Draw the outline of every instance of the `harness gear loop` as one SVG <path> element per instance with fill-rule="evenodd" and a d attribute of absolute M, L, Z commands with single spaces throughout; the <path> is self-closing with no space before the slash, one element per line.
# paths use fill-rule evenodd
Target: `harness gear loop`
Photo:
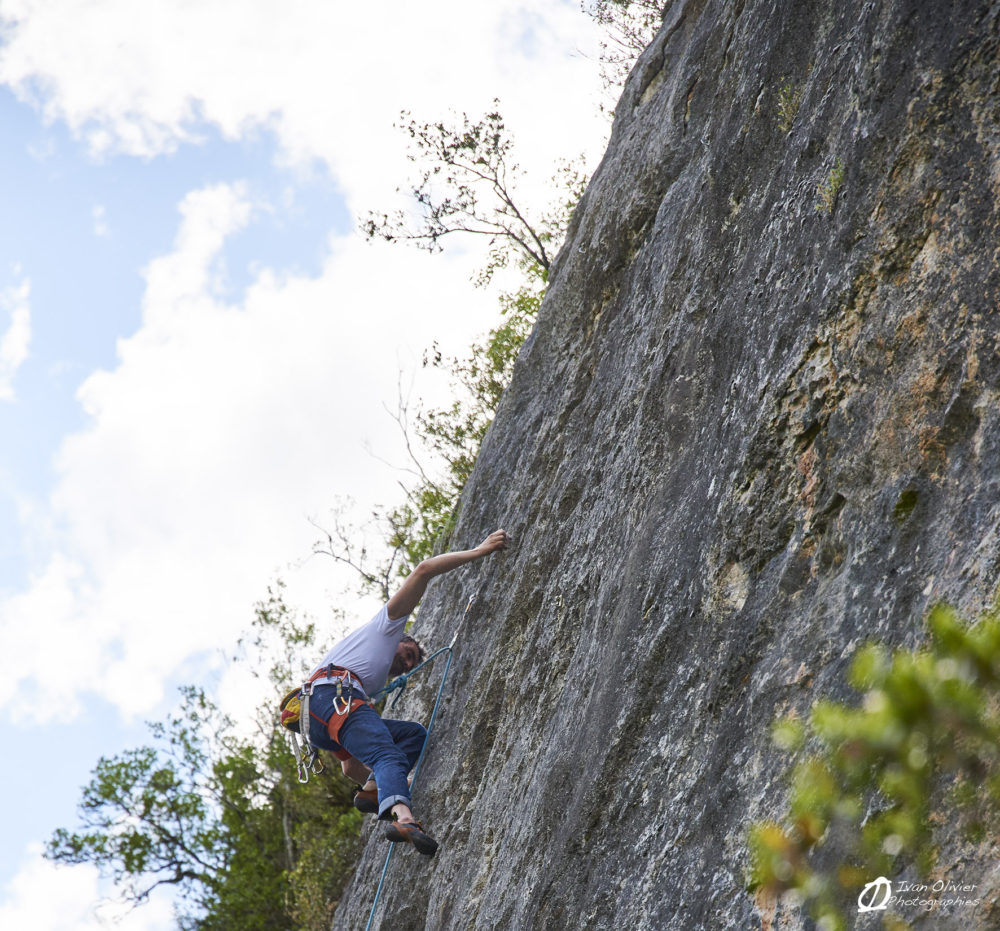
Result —
<path fill-rule="evenodd" d="M 309 706 L 312 688 L 311 689 L 311 679 L 304 683 L 300 690 L 300 706 L 299 731 L 302 742 L 302 748 L 299 754 L 297 763 L 298 779 L 300 783 L 304 784 L 308 782 L 310 771 L 317 774 L 322 771 L 322 764 L 309 736 L 310 716 Z M 317 772 L 316 767 L 318 763 L 320 768 Z"/>

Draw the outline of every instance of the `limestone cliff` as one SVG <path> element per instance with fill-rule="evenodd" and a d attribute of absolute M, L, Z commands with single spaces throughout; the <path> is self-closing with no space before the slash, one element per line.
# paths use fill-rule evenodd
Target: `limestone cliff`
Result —
<path fill-rule="evenodd" d="M 773 716 L 823 694 L 842 695 L 846 661 L 864 638 L 917 644 L 928 605 L 943 598 L 973 612 L 989 600 L 1000 577 L 1000 45 L 1000 3 L 983 0 L 675 0 L 623 91 L 608 150 L 576 213 L 540 315 L 465 493 L 454 543 L 468 546 L 499 525 L 515 535 L 516 546 L 496 562 L 439 580 L 423 608 L 420 635 L 432 647 L 449 641 L 473 592 L 415 805 L 444 846 L 433 862 L 405 852 L 394 859 L 375 927 L 399 929 L 742 929 L 803 926 L 796 913 L 761 911 L 744 888 L 746 824 L 780 810 L 786 761 L 767 737 Z M 964 847 L 956 840 L 943 851 L 942 875 L 974 884 L 994 901 L 1000 881 L 996 846 Z M 336 916 L 335 928 L 364 928 L 386 846 L 374 836 Z M 919 927 L 1000 928 L 1000 908 L 987 904 L 973 914 L 937 915 Z M 426 716 L 438 678 L 434 671 L 396 713 Z"/>

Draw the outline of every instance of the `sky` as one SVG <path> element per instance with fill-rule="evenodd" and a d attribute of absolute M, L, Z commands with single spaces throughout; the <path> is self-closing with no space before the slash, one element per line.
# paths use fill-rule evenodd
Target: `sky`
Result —
<path fill-rule="evenodd" d="M 453 241 L 442 254 L 365 241 L 356 230 L 368 212 L 407 206 L 399 190 L 413 174 L 397 124 L 402 110 L 429 122 L 459 111 L 481 116 L 498 97 L 525 173 L 518 192 L 524 203 L 543 207 L 558 159 L 583 155 L 591 170 L 601 156 L 610 126 L 601 111 L 597 29 L 573 0 L 343 4 L 317 0 L 0 0 L 0 648 L 0 806 L 0 928 L 155 931 L 173 926 L 168 895 L 126 913 L 113 904 L 114 889 L 89 866 L 55 867 L 40 854 L 55 827 L 73 828 L 79 793 L 97 759 L 146 742 L 146 724 L 174 706 L 181 683 L 205 683 L 238 711 L 246 685 L 228 681 L 224 660 L 274 580 L 283 579 L 289 604 L 341 634 L 332 609 L 346 608 L 349 617 L 378 607 L 356 601 L 332 560 L 311 556 L 316 529 L 339 506 L 358 519 L 378 504 L 395 503 L 405 451 L 393 417 L 400 393 L 427 403 L 443 400 L 448 387 L 419 361 L 434 341 L 458 354 L 497 320 L 496 296 L 469 283 L 484 258 L 484 243 Z"/>

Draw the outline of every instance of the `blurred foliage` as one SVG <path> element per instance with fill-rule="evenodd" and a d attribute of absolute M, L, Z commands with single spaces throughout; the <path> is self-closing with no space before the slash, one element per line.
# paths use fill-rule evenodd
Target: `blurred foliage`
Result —
<path fill-rule="evenodd" d="M 268 931 L 277 928 L 326 931 L 339 896 L 360 854 L 359 828 L 361 817 L 351 803 L 351 787 L 334 764 L 302 786 L 295 779 L 295 761 L 269 703 L 254 714 L 254 732 L 243 734 L 200 687 L 182 687 L 181 707 L 164 721 L 150 723 L 151 744 L 99 760 L 78 806 L 80 826 L 76 831 L 56 830 L 45 854 L 54 861 L 71 864 L 92 863 L 113 880 L 124 899 L 139 904 L 159 885 L 175 888 L 178 927 L 195 931 Z M 248 667 L 280 693 L 299 672 L 289 657 L 314 646 L 312 625 L 298 622 L 282 601 L 280 583 L 258 607 L 250 639 L 244 645 L 256 658 L 262 649 L 277 659 L 260 673 L 255 662 Z"/>
<path fill-rule="evenodd" d="M 754 824 L 749 833 L 753 889 L 804 904 L 823 931 L 838 931 L 847 927 L 846 915 L 864 884 L 879 876 L 891 877 L 910 863 L 925 877 L 935 864 L 936 853 L 932 825 L 943 811 L 949 824 L 974 842 L 995 831 L 1000 813 L 1000 610 L 997 606 L 969 626 L 951 608 L 939 604 L 929 615 L 930 642 L 922 648 L 889 650 L 872 642 L 858 651 L 849 669 L 848 682 L 861 696 L 860 704 L 816 700 L 806 721 L 790 716 L 776 721 L 772 735 L 780 748 L 804 754 L 792 769 L 788 811 L 781 821 Z M 902 927 L 900 918 L 886 914 L 887 926 Z"/>

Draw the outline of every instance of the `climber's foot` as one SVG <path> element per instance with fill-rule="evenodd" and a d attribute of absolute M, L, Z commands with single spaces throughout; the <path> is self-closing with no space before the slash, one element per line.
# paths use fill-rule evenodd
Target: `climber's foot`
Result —
<path fill-rule="evenodd" d="M 356 790 L 353 799 L 353 804 L 356 809 L 364 813 L 378 814 L 378 802 L 377 789 L 367 790 L 359 786 Z"/>
<path fill-rule="evenodd" d="M 412 844 L 419 853 L 433 857 L 438 848 L 438 843 L 423 831 L 420 823 L 415 821 L 403 822 L 394 820 L 386 825 L 384 831 L 386 837 L 392 842 L 406 842 Z"/>

